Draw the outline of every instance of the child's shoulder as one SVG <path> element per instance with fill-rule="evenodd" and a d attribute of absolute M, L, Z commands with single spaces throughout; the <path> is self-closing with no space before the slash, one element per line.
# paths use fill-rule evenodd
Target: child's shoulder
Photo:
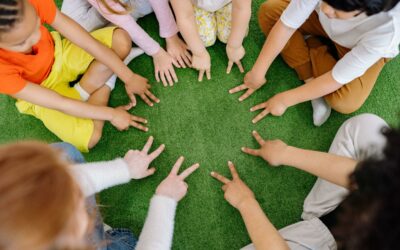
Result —
<path fill-rule="evenodd" d="M 42 23 L 44 23 L 51 24 L 54 20 L 57 11 L 57 7 L 54 1 L 52 0 L 28 0 L 30 4 L 34 7 Z"/>

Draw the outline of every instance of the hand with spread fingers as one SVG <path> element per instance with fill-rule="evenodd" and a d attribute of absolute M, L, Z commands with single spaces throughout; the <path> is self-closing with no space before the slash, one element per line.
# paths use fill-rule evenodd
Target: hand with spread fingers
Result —
<path fill-rule="evenodd" d="M 178 202 L 187 194 L 188 185 L 185 181 L 186 178 L 199 168 L 199 164 L 197 163 L 193 165 L 185 170 L 179 175 L 179 170 L 185 158 L 181 156 L 174 165 L 170 173 L 159 185 L 156 190 L 156 195 L 166 196 Z"/>
<path fill-rule="evenodd" d="M 188 47 L 185 42 L 181 40 L 177 34 L 171 37 L 167 38 L 166 39 L 166 46 L 168 54 L 170 54 L 174 60 L 174 66 L 178 68 L 182 68 L 191 67 L 191 58 L 192 56 L 190 55 Z"/>
<path fill-rule="evenodd" d="M 137 150 L 130 150 L 126 153 L 123 160 L 127 163 L 130 174 L 131 179 L 142 179 L 154 174 L 156 170 L 154 167 L 149 168 L 149 166 L 153 160 L 157 158 L 165 149 L 165 145 L 163 144 L 158 147 L 155 151 L 149 154 L 150 149 L 154 140 L 154 139 L 151 135 L 145 145 L 141 151 Z"/>
<path fill-rule="evenodd" d="M 178 80 L 177 76 L 175 72 L 174 65 L 176 66 L 178 65 L 177 63 L 171 55 L 166 52 L 163 48 L 159 48 L 161 49 L 154 55 L 153 56 L 153 60 L 155 72 L 155 76 L 157 83 L 161 80 L 164 86 L 173 86 Z"/>
<path fill-rule="evenodd" d="M 232 94 L 236 93 L 240 91 L 247 90 L 244 94 L 239 97 L 239 101 L 242 101 L 246 99 L 250 96 L 257 90 L 263 86 L 266 82 L 266 81 L 265 77 L 260 77 L 255 74 L 251 71 L 249 71 L 245 76 L 243 81 L 244 83 L 240 85 L 229 90 L 229 93 Z"/>
<path fill-rule="evenodd" d="M 254 156 L 258 156 L 262 158 L 266 161 L 272 166 L 278 166 L 282 165 L 286 157 L 286 153 L 289 146 L 282 141 L 280 140 L 265 140 L 261 137 L 257 131 L 253 131 L 252 134 L 260 146 L 260 148 L 258 149 L 253 149 L 246 147 L 242 147 L 243 152 Z"/>
<path fill-rule="evenodd" d="M 232 181 L 216 172 L 211 172 L 211 176 L 223 183 L 222 190 L 225 192 L 224 197 L 231 205 L 237 209 L 240 209 L 240 206 L 249 200 L 255 200 L 254 194 L 251 190 L 240 178 L 232 162 L 228 161 L 228 166 L 230 170 L 232 177 Z"/>
<path fill-rule="evenodd" d="M 129 82 L 125 82 L 125 89 L 130 99 L 133 106 L 136 106 L 137 102 L 136 99 L 135 94 L 139 95 L 143 100 L 144 102 L 150 106 L 153 106 L 153 102 L 159 103 L 160 101 L 157 97 L 152 94 L 150 90 L 151 86 L 152 85 L 148 84 L 148 80 L 145 78 L 137 74 L 133 74 L 133 77 L 131 77 Z"/>
<path fill-rule="evenodd" d="M 147 132 L 148 128 L 141 124 L 147 124 L 147 120 L 141 117 L 132 115 L 128 112 L 133 106 L 132 102 L 129 104 L 124 106 L 120 106 L 116 108 L 114 108 L 113 113 L 112 119 L 110 121 L 112 125 L 120 131 L 129 129 L 129 127 L 134 127 L 140 130 Z"/>
<path fill-rule="evenodd" d="M 263 109 L 263 111 L 256 116 L 251 122 L 256 123 L 262 119 L 269 114 L 270 114 L 274 116 L 282 116 L 285 112 L 288 107 L 285 103 L 286 103 L 283 95 L 281 94 L 277 94 L 267 101 L 257 105 L 251 108 L 250 111 L 253 112 L 257 110 Z"/>
<path fill-rule="evenodd" d="M 199 75 L 198 80 L 199 81 L 201 82 L 203 79 L 205 73 L 208 80 L 212 79 L 211 78 L 211 61 L 209 53 L 208 54 L 207 50 L 204 50 L 204 52 L 198 55 L 197 54 L 193 54 L 192 57 L 192 68 L 193 68 L 199 71 Z"/>
<path fill-rule="evenodd" d="M 241 46 L 237 48 L 232 47 L 228 44 L 226 47 L 226 51 L 228 59 L 228 65 L 226 73 L 229 74 L 230 74 L 232 68 L 235 63 L 238 67 L 240 72 L 243 73 L 244 73 L 244 69 L 241 63 L 241 61 L 245 55 L 245 50 L 243 46 Z"/>

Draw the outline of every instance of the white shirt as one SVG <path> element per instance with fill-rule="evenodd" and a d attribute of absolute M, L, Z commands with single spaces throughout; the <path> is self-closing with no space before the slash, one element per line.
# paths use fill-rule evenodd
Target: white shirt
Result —
<path fill-rule="evenodd" d="M 214 12 L 220 9 L 226 5 L 227 4 L 231 2 L 231 0 L 192 0 L 192 3 L 197 7 L 205 10 L 210 12 Z"/>
<path fill-rule="evenodd" d="M 321 24 L 324 30 L 333 41 L 342 46 L 351 49 L 346 55 L 337 62 L 332 71 L 332 75 L 335 80 L 342 84 L 348 83 L 360 76 L 381 58 L 392 58 L 399 54 L 400 34 L 400 3 L 388 12 L 381 12 L 372 16 L 368 16 L 364 13 L 352 18 L 345 20 L 328 18 L 320 9 L 321 0 L 292 0 L 287 8 L 283 13 L 280 20 L 287 26 L 294 29 L 298 29 L 308 18 L 314 10 L 317 12 Z"/>

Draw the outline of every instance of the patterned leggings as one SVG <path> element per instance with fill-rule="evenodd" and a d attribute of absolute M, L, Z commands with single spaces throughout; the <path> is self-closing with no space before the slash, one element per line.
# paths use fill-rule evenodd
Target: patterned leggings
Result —
<path fill-rule="evenodd" d="M 215 43 L 217 37 L 221 42 L 226 43 L 229 37 L 231 30 L 231 21 L 232 7 L 232 3 L 230 3 L 215 12 L 209 12 L 195 6 L 194 5 L 195 17 L 198 31 L 201 39 L 206 47 L 211 46 Z"/>

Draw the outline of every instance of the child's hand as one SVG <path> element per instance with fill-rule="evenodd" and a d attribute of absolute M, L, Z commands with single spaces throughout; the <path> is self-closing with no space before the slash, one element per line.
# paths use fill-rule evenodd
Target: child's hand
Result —
<path fill-rule="evenodd" d="M 165 87 L 169 85 L 173 86 L 174 82 L 178 82 L 178 79 L 175 72 L 173 65 L 178 66 L 177 62 L 174 61 L 173 57 L 166 52 L 163 48 L 160 48 L 159 52 L 158 52 L 154 55 L 153 56 L 153 60 L 155 71 L 155 77 L 158 83 L 159 81 L 160 83 L 160 77 L 162 82 Z"/>
<path fill-rule="evenodd" d="M 157 97 L 153 95 L 150 91 L 151 86 L 148 84 L 148 80 L 145 78 L 137 74 L 133 74 L 133 76 L 130 80 L 129 82 L 125 82 L 125 86 L 126 92 L 131 100 L 132 106 L 136 106 L 137 102 L 136 99 L 135 94 L 139 95 L 143 100 L 145 102 L 150 106 L 153 106 L 153 102 L 159 103 L 160 101 Z"/>
<path fill-rule="evenodd" d="M 258 89 L 262 87 L 266 82 L 266 81 L 265 77 L 258 77 L 253 71 L 249 71 L 245 76 L 244 79 L 244 83 L 236 87 L 229 90 L 230 95 L 231 94 L 236 93 L 243 90 L 247 90 L 243 95 L 239 97 L 239 101 L 242 101 L 249 97 L 252 94 Z"/>
<path fill-rule="evenodd" d="M 183 181 L 198 168 L 199 168 L 199 164 L 197 163 L 188 168 L 179 175 L 178 174 L 180 167 L 185 159 L 181 156 L 177 161 L 173 167 L 170 173 L 159 185 L 156 190 L 157 195 L 165 196 L 173 199 L 178 202 L 186 195 L 188 187 L 187 183 Z"/>
<path fill-rule="evenodd" d="M 271 114 L 274 116 L 279 116 L 283 115 L 288 107 L 285 103 L 287 103 L 285 101 L 284 94 L 281 93 L 274 96 L 272 98 L 267 101 L 262 103 L 255 106 L 250 109 L 251 112 L 262 109 L 264 109 L 261 113 L 256 116 L 251 122 L 256 123 L 267 115 Z"/>
<path fill-rule="evenodd" d="M 241 148 L 243 152 L 254 156 L 260 156 L 272 166 L 278 166 L 282 165 L 284 160 L 286 157 L 286 152 L 288 148 L 287 144 L 280 140 L 269 140 L 265 141 L 258 133 L 257 131 L 253 131 L 252 133 L 254 137 L 258 143 L 261 147 L 260 149 L 252 149 L 245 147 Z"/>
<path fill-rule="evenodd" d="M 124 130 L 128 130 L 130 126 L 134 127 L 140 130 L 147 132 L 148 128 L 142 125 L 147 123 L 147 120 L 141 117 L 135 116 L 127 112 L 129 110 L 133 107 L 132 103 L 129 104 L 124 106 L 120 106 L 114 109 L 113 116 L 111 120 L 110 119 L 111 124 L 115 127 L 120 131 Z"/>
<path fill-rule="evenodd" d="M 211 176 L 223 183 L 222 190 L 225 192 L 224 197 L 234 208 L 240 209 L 240 206 L 248 200 L 255 199 L 254 195 L 250 188 L 241 180 L 232 162 L 229 161 L 228 164 L 232 177 L 232 181 L 216 172 L 211 172 Z"/>
<path fill-rule="evenodd" d="M 140 179 L 145 178 L 151 175 L 157 170 L 153 167 L 149 169 L 150 163 L 162 153 L 165 148 L 164 144 L 160 145 L 155 151 L 149 154 L 148 153 L 152 145 L 154 139 L 151 135 L 145 145 L 141 151 L 137 150 L 130 150 L 126 153 L 123 160 L 127 163 L 130 174 L 131 179 Z"/>
<path fill-rule="evenodd" d="M 200 81 L 200 83 L 203 79 L 204 73 L 206 73 L 207 79 L 210 80 L 211 78 L 211 61 L 209 53 L 208 53 L 206 49 L 203 53 L 198 55 L 194 54 L 193 53 L 192 60 L 192 68 L 193 68 L 199 71 L 199 76 L 198 81 Z"/>
<path fill-rule="evenodd" d="M 183 67 L 181 68 L 191 67 L 191 56 L 188 49 L 187 45 L 181 40 L 177 34 L 171 37 L 167 38 L 166 37 L 166 42 L 167 52 L 172 56 L 175 61 L 174 65 L 178 68 Z"/>
<path fill-rule="evenodd" d="M 230 73 L 234 63 L 235 64 L 238 66 L 238 67 L 241 73 L 244 73 L 244 69 L 241 63 L 242 58 L 245 56 L 245 50 L 243 46 L 241 46 L 237 48 L 232 47 L 228 44 L 226 47 L 226 51 L 228 59 L 228 65 L 226 73 L 228 74 Z"/>

